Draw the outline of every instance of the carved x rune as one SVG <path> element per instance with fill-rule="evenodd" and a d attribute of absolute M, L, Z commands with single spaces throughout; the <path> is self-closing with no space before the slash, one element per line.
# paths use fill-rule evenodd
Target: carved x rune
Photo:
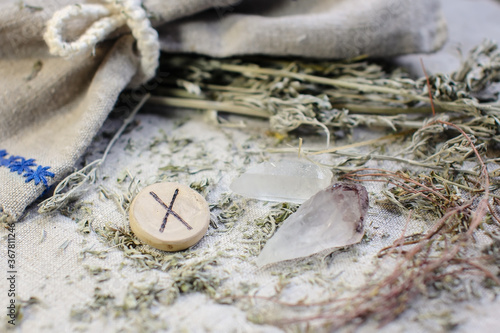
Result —
<path fill-rule="evenodd" d="M 191 230 L 192 228 L 189 224 L 172 209 L 177 196 L 179 192 L 179 189 L 176 189 L 174 193 L 171 201 L 169 206 L 168 206 L 159 198 L 157 194 L 152 191 L 151 190 L 150 195 L 154 197 L 155 200 L 167 210 L 159 231 L 162 232 L 164 231 L 168 218 L 170 214 L 177 218 L 180 222 L 184 224 L 188 230 Z"/>

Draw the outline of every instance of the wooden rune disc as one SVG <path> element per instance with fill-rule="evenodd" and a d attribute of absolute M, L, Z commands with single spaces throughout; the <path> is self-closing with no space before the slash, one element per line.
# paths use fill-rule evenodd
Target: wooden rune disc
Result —
<path fill-rule="evenodd" d="M 129 212 L 130 227 L 136 236 L 144 242 L 158 249 L 168 251 L 177 251 L 185 249 L 199 242 L 206 233 L 210 220 L 210 213 L 208 204 L 204 198 L 197 192 L 185 185 L 169 182 L 152 184 L 139 192 L 132 202 Z"/>

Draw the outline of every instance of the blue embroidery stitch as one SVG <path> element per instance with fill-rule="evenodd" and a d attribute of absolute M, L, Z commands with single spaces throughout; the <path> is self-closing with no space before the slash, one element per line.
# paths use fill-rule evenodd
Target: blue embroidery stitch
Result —
<path fill-rule="evenodd" d="M 12 156 L 7 159 L 3 159 L 2 164 L 3 166 L 10 167 L 10 164 L 20 159 L 20 157 L 18 156 Z"/>
<path fill-rule="evenodd" d="M 3 158 L 9 154 L 5 151 L 7 150 L 0 150 L 0 166 L 5 166 L 9 167 L 10 163 L 19 159 L 21 157 L 15 156 L 11 156 L 8 158 Z"/>
<path fill-rule="evenodd" d="M 48 183 L 46 177 L 52 177 L 52 179 L 55 175 L 54 173 L 47 171 L 50 167 L 46 167 L 38 166 L 36 170 L 31 169 L 23 175 L 25 176 L 23 177 L 27 177 L 26 182 L 27 183 L 32 180 L 34 180 L 35 184 L 36 185 L 37 185 L 41 182 L 43 182 L 48 188 Z"/>
<path fill-rule="evenodd" d="M 7 154 L 6 150 L 0 150 L 0 166 L 2 166 L 6 165 L 6 159 L 4 158 Z"/>
<path fill-rule="evenodd" d="M 10 157 L 6 158 L 9 154 L 6 150 L 0 150 L 0 167 L 4 166 L 10 169 L 11 172 L 15 172 L 20 175 L 22 174 L 26 178 L 25 182 L 27 183 L 34 180 L 35 185 L 39 185 L 41 181 L 47 189 L 49 187 L 47 177 L 55 178 L 55 174 L 47 170 L 51 168 L 50 166 L 44 167 L 35 163 L 35 159 L 25 159 L 24 157 L 16 156 L 11 155 Z M 36 169 L 32 169 L 32 167 L 36 167 Z"/>
<path fill-rule="evenodd" d="M 23 172 L 27 172 L 31 171 L 31 167 L 37 165 L 33 162 L 36 160 L 32 159 L 27 160 L 21 157 L 20 161 L 14 161 L 10 164 L 9 169 L 10 167 L 11 172 L 17 172 L 18 174 L 22 174 Z"/>
<path fill-rule="evenodd" d="M 50 193 L 50 192 L 54 190 L 55 186 L 56 185 L 53 185 L 46 187 L 42 194 L 36 199 L 38 200 L 44 197 Z"/>

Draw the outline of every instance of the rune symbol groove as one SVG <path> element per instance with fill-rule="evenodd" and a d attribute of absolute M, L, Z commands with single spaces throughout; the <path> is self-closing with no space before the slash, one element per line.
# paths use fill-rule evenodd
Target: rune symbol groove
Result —
<path fill-rule="evenodd" d="M 168 206 L 159 198 L 157 194 L 152 191 L 151 190 L 150 195 L 154 197 L 155 200 L 167 210 L 167 213 L 166 213 L 160 228 L 159 231 L 162 232 L 164 231 L 169 215 L 171 214 L 175 217 L 182 223 L 185 225 L 188 230 L 192 230 L 193 228 L 181 217 L 172 209 L 177 196 L 179 192 L 179 189 L 176 189 L 174 193 L 171 201 L 169 206 Z"/>

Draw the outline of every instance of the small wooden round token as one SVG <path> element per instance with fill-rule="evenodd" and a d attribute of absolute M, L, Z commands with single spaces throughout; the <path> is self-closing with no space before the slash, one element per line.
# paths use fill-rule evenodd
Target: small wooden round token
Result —
<path fill-rule="evenodd" d="M 166 182 L 151 185 L 140 191 L 133 201 L 130 207 L 129 217 L 131 229 L 137 237 L 146 243 L 158 249 L 168 251 L 177 251 L 185 249 L 197 243 L 206 233 L 210 220 L 210 213 L 208 204 L 202 196 L 188 186 L 176 183 Z"/>

